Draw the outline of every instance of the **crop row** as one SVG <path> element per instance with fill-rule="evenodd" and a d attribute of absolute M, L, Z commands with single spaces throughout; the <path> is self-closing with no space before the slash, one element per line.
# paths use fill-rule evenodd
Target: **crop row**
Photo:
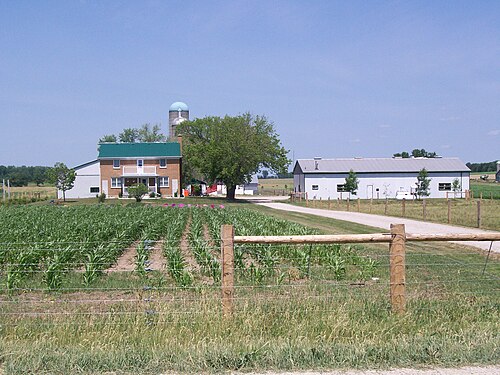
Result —
<path fill-rule="evenodd" d="M 129 206 L 91 205 L 70 207 L 28 206 L 0 208 L 0 282 L 9 290 L 15 289 L 31 275 L 42 275 L 43 282 L 49 290 L 61 288 L 64 275 L 72 271 L 83 273 L 83 284 L 90 285 L 108 268 L 115 263 L 126 248 L 133 246 L 136 250 L 135 269 L 139 275 L 146 276 L 149 270 L 150 252 L 156 241 L 163 239 L 163 254 L 166 259 L 166 270 L 176 285 L 184 287 L 190 286 L 198 280 L 211 280 L 211 284 L 220 282 L 221 269 L 219 250 L 221 224 L 234 224 L 236 235 L 298 235 L 319 234 L 316 230 L 247 209 L 232 208 L 184 207 L 169 208 L 142 206 Z M 370 258 L 361 256 L 355 247 L 336 245 L 237 245 L 235 249 L 235 262 L 237 279 L 243 282 L 260 283 L 273 278 L 280 282 L 287 278 L 291 280 L 314 277 L 337 280 L 345 278 L 347 273 L 355 273 L 355 278 L 366 279 L 375 275 L 377 263 Z M 190 261 L 197 265 L 189 264 L 185 252 L 191 252 Z M 183 249 L 180 242 L 184 235 L 185 240 Z"/>

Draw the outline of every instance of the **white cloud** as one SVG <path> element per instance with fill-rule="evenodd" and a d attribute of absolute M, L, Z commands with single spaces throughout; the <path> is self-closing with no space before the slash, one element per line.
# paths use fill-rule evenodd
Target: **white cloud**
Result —
<path fill-rule="evenodd" d="M 379 125 L 379 128 L 391 128 L 391 125 L 387 124 L 383 124 Z"/>
<path fill-rule="evenodd" d="M 362 139 L 356 138 L 349 141 L 352 143 L 359 143 L 362 141 L 360 140 Z"/>
<path fill-rule="evenodd" d="M 487 135 L 492 136 L 496 136 L 500 134 L 500 130 L 498 129 L 494 129 L 496 130 L 489 131 L 487 134 Z"/>
<path fill-rule="evenodd" d="M 444 149 L 450 149 L 451 147 L 451 145 L 445 144 L 446 145 L 441 145 L 441 148 Z"/>

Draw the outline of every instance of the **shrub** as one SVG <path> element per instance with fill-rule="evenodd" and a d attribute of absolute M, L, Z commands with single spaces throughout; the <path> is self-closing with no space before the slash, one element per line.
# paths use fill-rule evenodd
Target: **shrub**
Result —
<path fill-rule="evenodd" d="M 128 192 L 129 196 L 136 198 L 136 202 L 140 202 L 142 199 L 144 195 L 148 193 L 148 188 L 143 184 L 137 184 L 139 185 L 132 186 L 128 188 Z"/>
<path fill-rule="evenodd" d="M 104 202 L 106 198 L 106 195 L 103 191 L 102 193 L 98 195 L 98 202 L 100 203 L 104 203 Z"/>

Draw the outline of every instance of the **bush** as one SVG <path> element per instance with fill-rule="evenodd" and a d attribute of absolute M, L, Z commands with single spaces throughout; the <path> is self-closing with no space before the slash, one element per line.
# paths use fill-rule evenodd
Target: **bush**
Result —
<path fill-rule="evenodd" d="M 142 199 L 144 195 L 148 193 L 148 188 L 143 184 L 137 184 L 139 185 L 132 186 L 128 188 L 128 192 L 129 196 L 136 198 L 136 202 L 140 202 Z"/>
<path fill-rule="evenodd" d="M 98 198 L 98 202 L 100 203 L 104 203 L 104 202 L 106 198 L 106 194 L 103 192 L 100 194 L 99 194 L 97 198 Z"/>
<path fill-rule="evenodd" d="M 149 197 L 151 198 L 155 198 L 156 197 L 156 193 L 152 191 L 152 192 L 149 193 Z"/>

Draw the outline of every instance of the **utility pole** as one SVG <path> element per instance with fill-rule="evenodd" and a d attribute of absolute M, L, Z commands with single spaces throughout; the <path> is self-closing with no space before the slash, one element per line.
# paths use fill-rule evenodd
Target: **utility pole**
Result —
<path fill-rule="evenodd" d="M 10 185 L 10 181 L 8 178 L 7 182 L 8 190 L 8 198 L 10 201 L 11 197 Z"/>

